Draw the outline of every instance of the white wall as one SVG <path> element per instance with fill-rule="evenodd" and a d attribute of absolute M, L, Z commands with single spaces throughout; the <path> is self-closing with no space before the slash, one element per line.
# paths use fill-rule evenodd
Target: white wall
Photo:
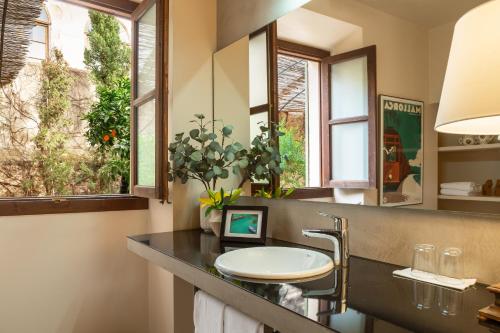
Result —
<path fill-rule="evenodd" d="M 90 26 L 90 20 L 88 14 L 88 9 L 59 0 L 47 0 L 46 7 L 49 13 L 51 23 L 49 37 L 50 35 L 49 48 L 57 48 L 61 50 L 70 67 L 77 69 L 84 70 L 85 66 L 83 62 L 83 56 L 85 48 L 89 46 L 86 35 Z M 130 20 L 118 16 L 117 18 L 121 25 L 120 37 L 123 42 L 130 44 L 131 40 L 131 24 Z"/>
<path fill-rule="evenodd" d="M 119 211 L 110 212 L 7 217 L 0 217 L 0 332 L 39 333 L 132 333 L 143 332 L 148 326 L 147 267 L 144 261 L 127 250 L 125 236 L 147 232 L 147 211 Z"/>

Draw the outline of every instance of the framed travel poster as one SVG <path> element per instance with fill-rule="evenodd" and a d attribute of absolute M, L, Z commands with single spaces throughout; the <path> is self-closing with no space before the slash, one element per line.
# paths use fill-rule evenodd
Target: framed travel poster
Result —
<path fill-rule="evenodd" d="M 380 206 L 398 206 L 419 204 L 423 203 L 423 116 L 424 106 L 423 102 L 388 96 L 380 95 L 379 100 L 381 130 L 380 147 L 380 201 Z"/>
<path fill-rule="evenodd" d="M 227 242 L 240 242 L 265 243 L 266 236 L 267 218 L 268 208 L 264 206 L 224 206 L 222 219 L 220 240 Z"/>

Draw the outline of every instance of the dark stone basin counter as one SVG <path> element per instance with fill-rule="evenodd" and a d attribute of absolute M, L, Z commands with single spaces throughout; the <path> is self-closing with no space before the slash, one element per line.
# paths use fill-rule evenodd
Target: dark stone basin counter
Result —
<path fill-rule="evenodd" d="M 478 333 L 495 331 L 479 325 L 476 318 L 478 309 L 493 303 L 493 296 L 486 291 L 485 286 L 479 284 L 463 292 L 458 292 L 409 280 L 393 277 L 392 272 L 401 267 L 358 257 L 351 257 L 348 269 L 339 269 L 316 280 L 274 284 L 245 281 L 223 276 L 213 266 L 218 255 L 236 248 L 255 246 L 243 244 L 220 244 L 218 238 L 196 230 L 142 235 L 129 237 L 128 246 L 130 250 L 152 262 L 163 267 L 183 279 L 283 333 L 304 332 L 381 333 L 423 332 L 428 333 Z M 266 245 L 307 248 L 297 244 L 272 239 L 268 239 Z M 313 249 L 331 256 L 331 252 Z M 452 314 L 443 315 L 447 311 Z"/>

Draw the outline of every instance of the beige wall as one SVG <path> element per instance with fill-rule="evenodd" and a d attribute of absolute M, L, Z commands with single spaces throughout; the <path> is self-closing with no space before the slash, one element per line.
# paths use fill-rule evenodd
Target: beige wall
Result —
<path fill-rule="evenodd" d="M 169 99 L 170 109 L 169 121 L 171 138 L 175 133 L 188 131 L 191 127 L 190 121 L 195 113 L 205 114 L 208 120 L 212 120 L 212 55 L 216 47 L 216 0 L 170 0 L 169 79 Z M 187 333 L 193 331 L 192 316 L 192 306 L 193 288 L 163 269 L 150 264 L 148 268 L 149 280 L 149 317 L 150 333 Z M 199 211 L 197 200 L 203 189 L 199 184 L 191 182 L 186 185 L 178 183 L 173 184 L 170 195 L 173 204 L 161 204 L 155 200 L 150 200 L 150 232 L 158 232 L 199 228 Z"/>
<path fill-rule="evenodd" d="M 145 262 L 127 250 L 126 243 L 126 235 L 146 233 L 147 227 L 148 211 L 121 211 L 112 212 L 6 217 L 0 217 L 0 263 L 1 267 L 0 280 L 0 332 L 39 333 L 129 333 L 145 332 L 148 326 L 147 271 Z"/>
<path fill-rule="evenodd" d="M 440 99 L 447 64 L 452 40 L 454 25 L 454 21 L 434 28 L 428 31 L 429 47 L 429 65 L 428 69 L 429 83 L 429 88 L 428 97 L 429 103 L 438 103 Z"/>
<path fill-rule="evenodd" d="M 218 120 L 222 120 L 225 125 L 232 125 L 234 128 L 231 138 L 235 141 L 240 143 L 248 148 L 250 142 L 249 89 L 249 38 L 247 36 L 214 54 L 214 119 Z M 241 179 L 230 173 L 231 177 L 227 180 L 218 181 L 218 185 L 228 190 L 238 187 Z"/>
<path fill-rule="evenodd" d="M 257 204 L 269 206 L 268 229 L 267 236 L 275 238 L 331 250 L 331 243 L 325 240 L 307 239 L 301 235 L 302 228 L 332 228 L 331 221 L 318 215 L 317 212 L 322 211 L 348 218 L 350 251 L 354 255 L 410 267 L 414 245 L 418 243 L 427 243 L 434 244 L 440 249 L 450 246 L 456 246 L 464 250 L 466 276 L 475 278 L 484 283 L 495 283 L 500 281 L 500 266 L 498 262 L 500 251 L 498 240 L 500 233 L 500 217 L 420 210 L 415 210 L 306 202 L 294 200 L 266 200 L 254 198 L 243 198 L 241 204 Z"/>
<path fill-rule="evenodd" d="M 311 0 L 254 0 L 250 1 L 246 0 L 217 0 L 217 49 L 221 49 L 268 24 L 292 10 L 301 6 Z"/>

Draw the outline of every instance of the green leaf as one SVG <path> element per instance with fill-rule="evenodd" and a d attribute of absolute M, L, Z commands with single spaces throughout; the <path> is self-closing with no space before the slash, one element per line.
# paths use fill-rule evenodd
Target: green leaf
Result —
<path fill-rule="evenodd" d="M 232 133 L 233 129 L 233 126 L 229 125 L 222 127 L 222 132 L 225 137 L 229 137 Z"/>
<path fill-rule="evenodd" d="M 208 171 L 204 176 L 204 179 L 208 182 L 212 180 L 212 179 L 215 175 L 213 171 L 212 170 Z"/>
<path fill-rule="evenodd" d="M 198 151 L 193 152 L 190 156 L 190 159 L 194 161 L 198 161 L 197 162 L 201 161 L 203 157 L 202 158 L 202 154 Z"/>
<path fill-rule="evenodd" d="M 241 159 L 238 163 L 239 167 L 243 168 L 247 168 L 247 167 L 249 163 L 248 159 L 246 158 Z"/>
<path fill-rule="evenodd" d="M 209 133 L 208 136 L 210 140 L 214 140 L 217 139 L 217 135 L 214 133 Z"/>
<path fill-rule="evenodd" d="M 207 158 L 211 160 L 214 160 L 215 159 L 215 155 L 214 151 L 210 150 L 207 153 Z"/>
<path fill-rule="evenodd" d="M 259 164 L 256 168 L 256 172 L 258 176 L 259 174 L 259 176 L 263 174 L 264 172 L 264 167 L 263 167 L 260 165 Z"/>
<path fill-rule="evenodd" d="M 205 119 L 205 115 L 201 114 L 195 114 L 194 116 L 198 119 L 203 120 L 201 119 Z"/>
<path fill-rule="evenodd" d="M 234 165 L 232 168 L 233 174 L 237 175 L 240 174 L 241 170 L 239 165 Z"/>
<path fill-rule="evenodd" d="M 236 151 L 240 151 L 244 149 L 243 145 L 241 143 L 237 142 L 236 142 L 232 144 L 234 150 Z"/>
<path fill-rule="evenodd" d="M 189 136 L 193 139 L 196 139 L 199 135 L 200 134 L 200 130 L 198 129 L 192 129 L 189 134 L 191 135 Z"/>
<path fill-rule="evenodd" d="M 229 152 L 226 153 L 224 157 L 225 157 L 226 161 L 231 162 L 233 162 L 235 159 L 235 155 L 234 153 L 229 151 Z"/>
<path fill-rule="evenodd" d="M 225 179 L 227 179 L 229 177 L 229 173 L 227 169 L 222 169 L 222 174 L 221 172 L 220 178 Z"/>
<path fill-rule="evenodd" d="M 214 174 L 218 176 L 222 174 L 222 169 L 220 167 L 216 166 L 214 166 L 213 169 Z"/>

